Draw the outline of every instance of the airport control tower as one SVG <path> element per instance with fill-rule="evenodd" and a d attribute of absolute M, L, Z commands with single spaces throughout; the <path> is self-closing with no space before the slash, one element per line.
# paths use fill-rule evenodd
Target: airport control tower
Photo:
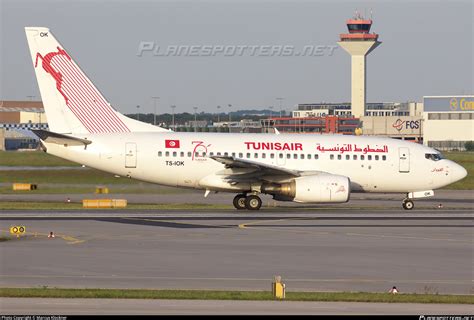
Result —
<path fill-rule="evenodd" d="M 337 43 L 351 55 L 351 88 L 351 111 L 353 116 L 360 117 L 365 115 L 366 97 L 366 55 L 376 48 L 381 42 L 378 41 L 378 34 L 373 33 L 369 33 L 372 24 L 372 20 L 364 19 L 361 15 L 356 13 L 356 16 L 352 19 L 347 20 L 348 34 L 340 34 L 340 42 Z"/>

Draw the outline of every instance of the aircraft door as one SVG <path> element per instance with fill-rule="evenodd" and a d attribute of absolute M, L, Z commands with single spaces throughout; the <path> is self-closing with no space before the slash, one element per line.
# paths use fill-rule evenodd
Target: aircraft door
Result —
<path fill-rule="evenodd" d="M 125 167 L 128 168 L 136 168 L 137 164 L 137 148 L 136 143 L 126 143 L 125 148 Z"/>
<path fill-rule="evenodd" d="M 402 148 L 399 148 L 399 172 L 405 173 L 410 171 L 410 153 L 409 148 L 404 147 L 400 147 Z"/>

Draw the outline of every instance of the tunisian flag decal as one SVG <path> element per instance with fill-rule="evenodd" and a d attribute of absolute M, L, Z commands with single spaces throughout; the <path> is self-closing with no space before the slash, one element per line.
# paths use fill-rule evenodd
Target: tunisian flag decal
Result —
<path fill-rule="evenodd" d="M 178 140 L 165 140 L 165 147 L 168 148 L 180 148 L 180 141 Z"/>

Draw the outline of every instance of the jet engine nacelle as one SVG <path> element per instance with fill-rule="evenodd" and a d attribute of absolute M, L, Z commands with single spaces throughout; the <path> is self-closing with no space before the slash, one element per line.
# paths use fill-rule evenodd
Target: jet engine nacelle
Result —
<path fill-rule="evenodd" d="M 304 176 L 293 179 L 289 182 L 280 184 L 272 183 L 264 183 L 261 188 L 263 193 L 273 194 L 276 200 L 293 201 L 303 203 L 313 203 L 326 202 L 339 203 L 348 202 L 350 195 L 350 181 L 348 177 L 344 176 L 328 174 L 317 174 L 319 175 Z"/>

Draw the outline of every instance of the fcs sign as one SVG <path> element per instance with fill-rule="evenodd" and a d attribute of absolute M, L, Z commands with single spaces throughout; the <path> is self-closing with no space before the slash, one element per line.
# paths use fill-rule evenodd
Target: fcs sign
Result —
<path fill-rule="evenodd" d="M 452 98 L 451 98 L 449 103 L 450 105 L 450 110 L 455 111 L 461 110 L 462 111 L 474 111 L 474 101 L 470 101 L 465 99 L 465 98 L 458 99 L 454 97 Z"/>
<path fill-rule="evenodd" d="M 396 129 L 399 132 L 404 129 L 408 130 L 409 129 L 413 130 L 421 128 L 420 127 L 420 120 L 405 120 L 397 119 L 392 125 L 392 127 Z"/>

